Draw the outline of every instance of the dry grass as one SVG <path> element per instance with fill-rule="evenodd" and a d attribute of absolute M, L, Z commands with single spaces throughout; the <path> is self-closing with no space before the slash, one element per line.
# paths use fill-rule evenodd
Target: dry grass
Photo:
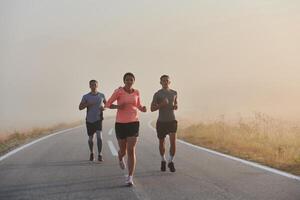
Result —
<path fill-rule="evenodd" d="M 56 125 L 49 127 L 44 128 L 38 127 L 32 129 L 27 131 L 15 131 L 11 133 L 1 133 L 0 136 L 0 155 L 1 155 L 21 145 L 31 141 L 42 136 L 50 134 L 54 132 L 68 128 L 74 127 L 78 125 L 82 124 L 82 121 L 75 121 L 77 122 L 69 123 L 60 123 Z"/>
<path fill-rule="evenodd" d="M 210 122 L 203 122 L 188 126 L 180 130 L 178 136 L 182 139 L 192 143 L 242 158 L 260 163 L 298 175 L 300 175 L 300 126 L 280 120 L 274 119 L 266 115 L 259 113 L 255 113 L 254 118 L 245 120 L 241 118 L 237 123 L 227 122 L 223 119 Z"/>

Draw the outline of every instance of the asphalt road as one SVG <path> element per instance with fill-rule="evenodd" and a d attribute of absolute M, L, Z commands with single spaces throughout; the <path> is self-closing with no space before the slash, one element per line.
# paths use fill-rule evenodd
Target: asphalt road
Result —
<path fill-rule="evenodd" d="M 177 169 L 176 173 L 166 172 L 160 172 L 160 157 L 158 151 L 158 143 L 155 132 L 148 126 L 149 118 L 145 117 L 141 121 L 140 135 L 137 148 L 137 167 L 134 179 L 136 187 L 128 187 L 124 185 L 126 171 L 123 171 L 119 168 L 115 151 L 117 144 L 113 130 L 114 120 L 105 120 L 103 134 L 104 142 L 103 153 L 105 159 L 103 163 L 88 161 L 89 157 L 86 130 L 84 126 L 47 138 L 27 147 L 20 151 L 0 161 L 0 200 L 18 199 L 22 200 L 47 199 L 73 199 L 152 199 L 156 200 L 163 199 L 201 199 L 205 200 L 209 199 L 218 200 L 224 199 L 233 200 L 239 199 L 244 200 L 300 200 L 300 181 L 283 176 L 195 148 L 191 146 L 178 142 L 177 154 L 174 161 Z"/>

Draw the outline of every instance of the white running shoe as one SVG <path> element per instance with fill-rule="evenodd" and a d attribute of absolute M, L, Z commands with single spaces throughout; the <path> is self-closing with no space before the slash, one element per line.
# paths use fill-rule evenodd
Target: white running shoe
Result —
<path fill-rule="evenodd" d="M 127 176 L 126 179 L 125 184 L 128 186 L 134 186 L 133 177 L 131 176 Z"/>

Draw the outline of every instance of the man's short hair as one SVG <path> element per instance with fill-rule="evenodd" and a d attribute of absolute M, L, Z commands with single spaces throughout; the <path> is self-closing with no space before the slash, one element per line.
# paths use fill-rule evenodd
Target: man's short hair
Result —
<path fill-rule="evenodd" d="M 170 78 L 169 75 L 165 75 L 165 74 L 161 76 L 160 79 L 161 80 L 164 78 L 168 78 L 169 79 Z"/>
<path fill-rule="evenodd" d="M 92 83 L 98 83 L 98 81 L 93 79 L 94 80 L 90 80 L 89 82 L 90 86 Z"/>

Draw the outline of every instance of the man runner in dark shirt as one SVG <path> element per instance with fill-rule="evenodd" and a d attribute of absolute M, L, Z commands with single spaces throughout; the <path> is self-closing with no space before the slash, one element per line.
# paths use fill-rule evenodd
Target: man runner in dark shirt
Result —
<path fill-rule="evenodd" d="M 177 121 L 175 117 L 174 110 L 178 110 L 177 99 L 177 92 L 169 88 L 170 82 L 170 78 L 167 74 L 160 77 L 160 84 L 162 85 L 162 89 L 161 89 L 154 94 L 152 103 L 151 104 L 151 111 L 153 112 L 159 109 L 159 116 L 156 124 L 157 136 L 159 140 L 159 149 L 162 160 L 161 161 L 161 171 L 166 171 L 165 147 L 165 137 L 169 134 L 170 144 L 168 166 L 171 172 L 175 172 L 176 171 L 173 160 L 175 155 L 176 149 L 176 139 L 177 125 Z"/>

